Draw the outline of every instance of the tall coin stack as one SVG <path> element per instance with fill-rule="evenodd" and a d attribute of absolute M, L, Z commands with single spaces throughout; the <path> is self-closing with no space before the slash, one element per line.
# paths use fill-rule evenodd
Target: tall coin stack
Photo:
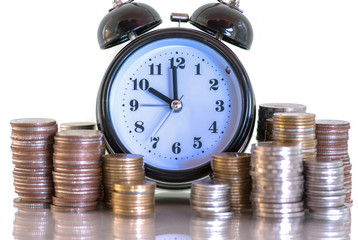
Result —
<path fill-rule="evenodd" d="M 273 117 L 274 113 L 283 112 L 302 112 L 300 113 L 306 112 L 306 106 L 301 104 L 287 103 L 268 103 L 264 104 L 260 104 L 259 106 L 258 113 L 257 136 L 257 140 L 260 141 L 270 141 L 269 136 L 273 134 L 267 128 L 267 119 L 269 119 Z M 268 138 L 266 136 L 267 134 Z"/>
<path fill-rule="evenodd" d="M 118 215 L 123 216 L 141 216 L 150 215 L 155 213 L 155 193 L 156 183 L 151 181 L 140 181 L 140 182 L 128 184 L 122 184 L 118 183 L 114 184 L 114 189 L 112 195 L 113 200 L 112 201 L 113 212 Z"/>
<path fill-rule="evenodd" d="M 231 209 L 236 212 L 238 212 L 251 209 L 251 203 L 250 199 L 251 187 L 252 183 L 250 173 L 250 164 L 251 154 L 244 153 L 230 152 L 224 152 L 212 156 L 211 166 L 213 171 L 214 183 L 229 183 L 231 186 L 230 193 L 230 197 Z"/>
<path fill-rule="evenodd" d="M 129 184 L 132 182 L 137 182 L 144 181 L 145 175 L 143 165 L 143 156 L 135 154 L 112 154 L 104 155 L 103 160 L 103 173 L 104 195 L 104 202 L 109 209 L 112 205 L 112 197 L 113 187 L 115 183 Z"/>
<path fill-rule="evenodd" d="M 10 122 L 12 129 L 11 137 L 12 141 L 11 147 L 12 151 L 12 160 L 15 167 L 13 172 L 15 191 L 18 194 L 19 198 L 14 199 L 14 205 L 17 207 L 33 207 L 38 208 L 45 207 L 49 207 L 52 201 L 52 196 L 54 192 L 52 174 L 52 162 L 54 137 L 57 131 L 57 124 L 55 120 L 43 118 L 24 118 L 22 119 L 15 119 Z"/>
<path fill-rule="evenodd" d="M 102 133 L 94 130 L 70 130 L 58 132 L 55 138 L 54 153 L 54 168 L 53 175 L 55 186 L 55 194 L 51 208 L 55 210 L 66 211 L 84 211 L 96 209 L 102 193 L 101 184 L 102 182 L 101 157 Z"/>
<path fill-rule="evenodd" d="M 347 207 L 351 207 L 354 201 L 351 199 L 352 185 L 352 176 L 351 172 L 352 166 L 348 152 L 348 144 L 350 124 L 348 121 L 338 120 L 316 120 L 316 126 L 317 148 L 317 161 L 327 161 L 340 160 L 343 162 L 344 170 L 344 187 L 346 191 L 346 195 L 345 204 Z"/>
<path fill-rule="evenodd" d="M 252 153 L 251 162 L 252 190 L 251 197 L 253 207 L 253 211 L 256 216 L 273 218 L 300 217 L 304 215 L 303 200 L 304 181 L 302 159 L 303 158 L 301 145 L 297 144 L 283 144 L 272 142 L 263 142 L 252 145 Z"/>
<path fill-rule="evenodd" d="M 311 113 L 275 113 L 273 117 L 273 137 L 275 141 L 282 143 L 298 143 L 302 144 L 302 151 L 304 160 L 309 160 L 311 161 L 316 159 L 317 149 L 316 151 L 317 142 L 315 134 L 315 114 Z"/>
<path fill-rule="evenodd" d="M 339 217 L 343 218 L 347 216 L 349 212 L 347 207 L 344 205 L 345 201 L 344 176 L 344 168 L 341 160 L 340 160 L 326 162 L 310 161 L 304 161 L 305 175 L 305 204 L 311 213 L 315 218 L 326 219 L 335 219 Z"/>
<path fill-rule="evenodd" d="M 231 218 L 234 214 L 231 210 L 229 197 L 230 191 L 230 183 L 214 183 L 210 180 L 203 180 L 199 181 L 193 182 L 191 186 L 190 201 L 191 208 L 194 210 L 199 217 L 227 218 Z"/>

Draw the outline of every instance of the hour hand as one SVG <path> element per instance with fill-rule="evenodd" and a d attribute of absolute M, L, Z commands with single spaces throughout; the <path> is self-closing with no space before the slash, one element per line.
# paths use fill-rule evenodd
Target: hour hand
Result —
<path fill-rule="evenodd" d="M 170 104 L 174 101 L 173 100 L 161 93 L 155 89 L 151 87 L 149 89 L 148 87 L 148 92 L 149 92 L 158 98 L 162 100 L 170 105 L 172 105 Z"/>

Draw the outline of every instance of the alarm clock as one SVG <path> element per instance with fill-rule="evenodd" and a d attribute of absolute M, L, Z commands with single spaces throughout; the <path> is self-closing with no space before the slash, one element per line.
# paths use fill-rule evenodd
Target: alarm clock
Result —
<path fill-rule="evenodd" d="M 148 5 L 132 1 L 124 2 L 118 1 L 101 22 L 98 31 L 98 40 L 101 48 L 106 49 L 130 40 L 116 55 L 105 73 L 97 96 L 97 119 L 99 129 L 103 131 L 108 151 L 112 153 L 134 153 L 143 155 L 146 178 L 155 181 L 158 187 L 170 189 L 181 189 L 190 187 L 191 182 L 207 177 L 211 173 L 210 163 L 212 154 L 227 151 L 244 151 L 248 144 L 252 135 L 255 118 L 255 100 L 253 90 L 248 75 L 238 57 L 222 41 L 248 50 L 252 42 L 252 26 L 233 1 L 229 3 L 222 1 L 207 4 L 198 8 L 190 17 L 186 14 L 171 14 L 172 22 L 189 22 L 200 30 L 181 27 L 166 28 L 151 30 L 162 22 L 158 13 Z"/>

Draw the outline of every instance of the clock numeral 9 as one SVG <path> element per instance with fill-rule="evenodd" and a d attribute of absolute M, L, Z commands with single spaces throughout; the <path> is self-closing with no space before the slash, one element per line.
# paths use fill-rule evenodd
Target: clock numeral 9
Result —
<path fill-rule="evenodd" d="M 149 82 L 148 80 L 143 78 L 144 79 L 139 80 L 139 81 L 136 79 L 130 79 L 133 83 L 133 89 L 131 90 L 138 90 L 138 88 L 144 91 L 146 91 L 149 87 Z"/>
<path fill-rule="evenodd" d="M 194 137 L 194 141 L 193 148 L 198 149 L 200 149 L 202 146 L 203 145 L 201 141 L 200 142 L 201 138 L 202 137 Z"/>
<path fill-rule="evenodd" d="M 224 105 L 224 101 L 220 100 L 217 100 L 216 103 L 217 107 L 214 109 L 218 112 L 221 112 L 225 110 L 223 109 L 225 109 L 223 105 Z"/>
<path fill-rule="evenodd" d="M 181 57 L 176 58 L 174 62 L 174 57 L 170 59 L 169 58 L 170 63 L 170 67 L 172 70 L 174 66 L 179 67 L 177 68 L 184 69 L 185 67 L 185 58 Z M 175 65 L 175 62 L 179 64 L 177 65 Z"/>
<path fill-rule="evenodd" d="M 217 91 L 219 88 L 218 83 L 220 82 L 216 79 L 210 79 L 209 81 L 209 85 L 210 83 L 211 85 L 209 90 L 213 91 Z"/>
<path fill-rule="evenodd" d="M 138 101 L 134 99 L 132 99 L 129 103 L 130 107 L 130 111 L 134 112 L 135 111 L 138 109 L 139 105 Z"/>
<path fill-rule="evenodd" d="M 152 148 L 155 149 L 157 148 L 157 145 L 159 141 L 159 137 L 151 137 L 150 140 L 150 142 L 155 142 L 152 144 Z"/>
<path fill-rule="evenodd" d="M 136 121 L 138 122 L 135 122 L 135 132 L 140 133 L 144 132 L 145 128 L 144 130 L 144 122 L 140 121 Z"/>
<path fill-rule="evenodd" d="M 178 142 L 175 142 L 172 146 L 172 152 L 175 154 L 179 154 L 181 151 L 180 145 L 182 145 Z"/>

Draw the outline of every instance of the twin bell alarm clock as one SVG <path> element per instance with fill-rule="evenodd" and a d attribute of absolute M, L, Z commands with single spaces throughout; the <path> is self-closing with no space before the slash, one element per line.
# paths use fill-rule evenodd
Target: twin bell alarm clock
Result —
<path fill-rule="evenodd" d="M 190 187 L 191 182 L 208 177 L 211 171 L 210 163 L 213 153 L 244 151 L 250 141 L 255 121 L 255 100 L 253 90 L 248 75 L 239 59 L 228 47 L 225 42 L 244 49 L 249 49 L 252 43 L 253 35 L 251 24 L 238 7 L 237 1 L 208 3 L 198 8 L 190 17 L 186 14 L 171 13 L 170 20 L 178 23 L 189 22 L 198 29 L 179 27 L 152 30 L 163 22 L 157 11 L 148 5 L 131 0 L 126 2 L 116 1 L 113 7 L 100 23 L 98 31 L 98 41 L 101 49 L 105 49 L 128 42 L 115 56 L 104 75 L 97 98 L 97 118 L 99 129 L 103 131 L 107 148 L 110 153 L 133 153 L 143 155 L 146 178 L 156 182 L 159 187 L 170 189 L 182 189 Z"/>

